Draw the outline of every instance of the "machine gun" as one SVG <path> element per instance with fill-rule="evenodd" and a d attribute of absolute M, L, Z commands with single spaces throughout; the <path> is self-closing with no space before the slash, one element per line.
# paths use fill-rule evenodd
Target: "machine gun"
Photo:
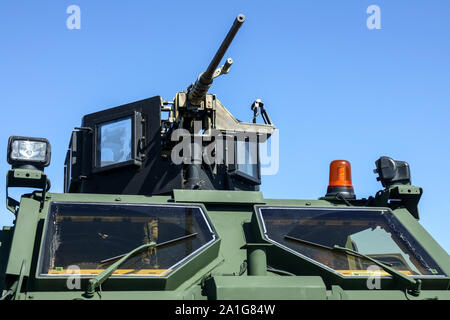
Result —
<path fill-rule="evenodd" d="M 240 171 L 235 154 L 238 152 L 238 144 L 252 144 L 252 155 L 246 154 L 243 158 L 251 158 L 258 161 L 258 143 L 266 141 L 271 135 L 275 129 L 263 106 L 262 102 L 258 99 L 251 105 L 255 115 L 251 124 L 237 120 L 220 102 L 215 95 L 208 93 L 215 77 L 228 73 L 233 62 L 231 58 L 226 59 L 224 65 L 218 67 L 232 41 L 245 20 L 245 16 L 239 13 L 225 38 L 205 71 L 199 75 L 195 83 L 191 84 L 186 91 L 177 93 L 173 102 L 164 102 L 161 111 L 169 111 L 169 119 L 161 121 L 163 147 L 162 151 L 163 155 L 169 158 L 180 135 L 173 133 L 180 128 L 185 130 L 198 139 L 190 144 L 197 146 L 189 151 L 188 162 L 184 167 L 185 188 L 190 189 L 200 188 L 213 189 L 219 188 L 232 189 L 253 189 L 260 184 L 259 163 L 246 164 L 247 172 L 240 175 L 242 183 L 228 176 Z M 220 159 L 225 159 L 224 163 L 212 165 L 205 165 L 203 152 L 209 147 L 212 140 L 220 142 L 213 147 L 215 155 L 221 151 Z M 264 124 L 256 124 L 256 117 L 260 109 Z M 248 145 L 240 148 L 250 149 Z M 217 184 L 209 182 L 219 180 Z M 206 177 L 204 172 L 210 172 Z M 246 151 L 240 151 L 241 155 Z M 199 145 L 198 140 L 203 142 Z M 232 151 L 230 155 L 226 153 Z"/>
<path fill-rule="evenodd" d="M 227 59 L 225 64 L 221 67 L 217 68 L 220 62 L 223 58 L 229 46 L 230 45 L 239 29 L 245 21 L 245 17 L 243 14 L 239 14 L 236 18 L 228 33 L 206 70 L 206 71 L 200 74 L 196 82 L 188 88 L 188 102 L 192 105 L 197 106 L 201 104 L 205 98 L 206 94 L 213 82 L 213 79 L 220 75 L 228 73 L 233 61 L 230 57 Z"/>
<path fill-rule="evenodd" d="M 275 129 L 265 110 L 261 114 L 265 124 L 257 124 L 255 117 L 252 123 L 245 123 L 238 120 L 222 105 L 214 94 L 209 94 L 208 92 L 215 78 L 221 75 L 228 73 L 234 59 L 228 58 L 222 66 L 218 67 L 226 52 L 238 31 L 246 19 L 242 13 L 235 18 L 234 22 L 213 58 L 204 72 L 199 75 L 195 83 L 191 84 L 186 91 L 178 92 L 172 102 L 163 101 L 162 111 L 170 112 L 167 120 L 161 120 L 163 140 L 170 140 L 171 132 L 175 129 L 181 128 L 187 130 L 191 133 L 197 133 L 198 126 L 194 127 L 196 121 L 202 124 L 201 129 L 205 131 L 217 130 L 223 133 L 228 132 L 235 132 L 260 133 L 265 135 L 268 139 Z M 252 105 L 251 109 L 254 110 L 254 104 L 264 106 L 258 98 Z"/>

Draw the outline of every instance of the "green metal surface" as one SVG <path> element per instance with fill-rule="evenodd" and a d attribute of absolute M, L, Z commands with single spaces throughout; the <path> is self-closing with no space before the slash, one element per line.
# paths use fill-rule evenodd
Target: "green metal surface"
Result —
<path fill-rule="evenodd" d="M 320 277 L 300 277 L 298 276 L 284 277 L 251 276 L 247 277 L 235 277 L 217 276 L 209 280 L 207 285 L 211 299 L 230 300 L 228 299 L 247 300 L 326 300 L 326 290 L 325 285 Z"/>
<path fill-rule="evenodd" d="M 206 203 L 237 204 L 235 205 L 244 204 L 260 204 L 265 203 L 261 192 L 253 191 L 229 191 L 207 190 L 174 190 L 173 193 L 175 202 L 183 202 Z"/>
<path fill-rule="evenodd" d="M 32 260 L 34 254 L 35 256 L 34 247 L 39 219 L 39 202 L 35 200 L 27 198 L 22 198 L 20 209 L 18 213 L 13 237 L 6 271 L 6 274 L 11 275 L 19 275 L 23 261 L 27 261 L 28 262 L 25 269 L 25 274 L 29 275 L 30 269 L 30 263 Z"/>
<path fill-rule="evenodd" d="M 337 205 L 324 200 L 276 200 L 264 199 L 255 193 L 239 192 L 239 203 L 230 204 L 227 199 L 236 195 L 235 191 L 204 191 L 198 190 L 189 192 L 174 192 L 174 196 L 152 196 L 57 194 L 48 194 L 40 211 L 40 201 L 32 196 L 22 198 L 10 246 L 9 256 L 6 268 L 6 285 L 19 280 L 22 270 L 22 279 L 28 279 L 15 296 L 16 299 L 80 299 L 87 288 L 89 279 L 81 279 L 81 288 L 77 290 L 68 290 L 65 279 L 51 279 L 39 277 L 36 267 L 39 263 L 45 219 L 51 202 L 134 203 L 169 204 L 174 202 L 174 198 L 181 203 L 201 204 L 218 234 L 220 239 L 185 265 L 163 279 L 158 279 L 111 277 L 103 282 L 101 294 L 93 294 L 92 299 L 288 299 L 450 299 L 449 291 L 450 279 L 445 277 L 423 279 L 422 291 L 416 297 L 405 292 L 396 280 L 389 276 L 382 277 L 380 290 L 370 290 L 366 288 L 367 277 L 354 278 L 339 275 L 307 261 L 303 261 L 262 240 L 260 226 L 256 223 L 254 205 L 278 205 L 295 206 L 307 208 L 343 208 L 345 204 Z M 420 243 L 436 261 L 446 274 L 450 274 L 450 258 L 410 213 L 405 208 L 394 210 L 393 214 Z M 271 269 L 267 263 L 267 255 L 281 259 L 295 274 Z M 13 231 L 2 231 L 2 236 L 6 245 Z M 1 246 L 3 256 L 6 248 Z M 191 196 L 197 201 L 188 201 Z M 223 203 L 217 201 L 222 196 Z"/>

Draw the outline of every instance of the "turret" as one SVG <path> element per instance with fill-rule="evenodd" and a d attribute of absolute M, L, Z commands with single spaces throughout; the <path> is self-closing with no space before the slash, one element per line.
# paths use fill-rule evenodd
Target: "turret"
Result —
<path fill-rule="evenodd" d="M 233 62 L 231 58 L 226 59 L 224 65 L 218 67 L 237 32 L 245 20 L 244 15 L 239 14 L 207 68 L 187 90 L 176 93 L 174 101 L 167 101 L 158 96 L 97 112 L 84 116 L 81 125 L 73 132 L 66 159 L 65 172 L 65 192 L 113 194 L 167 194 L 176 189 L 233 190 L 257 191 L 261 182 L 260 168 L 258 152 L 260 143 L 269 138 L 275 129 L 270 120 L 262 102 L 258 99 L 252 105 L 254 116 L 252 122 L 245 123 L 238 120 L 224 107 L 215 95 L 208 92 L 215 78 L 228 72 Z M 260 113 L 264 123 L 256 123 L 256 117 Z"/>

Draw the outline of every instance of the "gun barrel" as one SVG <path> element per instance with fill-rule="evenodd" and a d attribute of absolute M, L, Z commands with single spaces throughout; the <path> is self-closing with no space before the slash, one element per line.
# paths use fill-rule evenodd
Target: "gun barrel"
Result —
<path fill-rule="evenodd" d="M 242 24 L 243 24 L 245 20 L 245 16 L 243 14 L 239 14 L 234 21 L 234 22 L 228 33 L 214 56 L 205 72 L 202 75 L 202 80 L 205 80 L 210 82 L 215 71 L 218 66 L 223 58 L 228 48 Z"/>
<path fill-rule="evenodd" d="M 210 63 L 205 72 L 202 73 L 194 85 L 191 89 L 188 94 L 188 100 L 194 105 L 198 105 L 202 100 L 206 94 L 209 88 L 213 81 L 213 76 L 216 69 L 220 63 L 224 56 L 228 48 L 235 36 L 237 32 L 245 20 L 245 16 L 243 14 L 239 14 L 234 21 L 234 22 L 228 33 Z"/>

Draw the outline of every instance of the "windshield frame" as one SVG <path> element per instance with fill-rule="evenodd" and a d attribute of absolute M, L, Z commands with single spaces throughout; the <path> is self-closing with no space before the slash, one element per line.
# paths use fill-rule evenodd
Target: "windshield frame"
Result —
<path fill-rule="evenodd" d="M 110 279 L 143 279 L 164 281 L 177 273 L 192 261 L 202 256 L 205 251 L 209 251 L 216 244 L 220 243 L 220 238 L 211 221 L 208 216 L 206 208 L 203 204 L 193 203 L 174 203 L 141 202 L 125 201 L 117 202 L 107 201 L 103 202 L 99 201 L 53 200 L 48 204 L 47 211 L 43 220 L 43 225 L 42 232 L 40 236 L 40 242 L 39 249 L 37 253 L 37 261 L 35 273 L 35 279 L 39 281 L 67 279 L 74 276 L 75 274 L 41 274 L 42 261 L 44 254 L 46 238 L 48 230 L 48 224 L 53 204 L 72 204 L 95 205 L 136 206 L 155 207 L 170 207 L 193 208 L 199 209 L 201 216 L 205 222 L 208 229 L 212 236 L 212 239 L 205 243 L 195 250 L 177 262 L 160 275 L 148 274 L 117 274 L 111 275 Z M 95 275 L 89 274 L 77 274 L 82 279 L 87 279 L 95 277 Z M 166 271 L 171 270 L 170 273 Z"/>
<path fill-rule="evenodd" d="M 444 274 L 432 275 L 424 275 L 422 274 L 410 276 L 413 279 L 449 279 L 448 272 L 442 265 L 439 259 L 434 256 L 433 251 L 428 248 L 428 243 L 423 243 L 423 234 L 417 234 L 416 230 L 411 230 L 407 227 L 412 223 L 419 224 L 407 211 L 399 214 L 398 210 L 394 210 L 394 211 L 387 207 L 378 207 L 336 206 L 325 206 L 321 205 L 317 206 L 305 205 L 284 205 L 280 204 L 272 205 L 268 203 L 264 205 L 254 205 L 254 212 L 262 240 L 268 242 L 273 246 L 277 247 L 294 255 L 302 260 L 319 267 L 336 276 L 343 279 L 366 279 L 372 275 L 366 274 L 354 274 L 350 275 L 342 273 L 337 270 L 307 256 L 295 250 L 290 248 L 275 240 L 271 239 L 267 233 L 267 229 L 262 214 L 261 209 L 266 208 L 274 208 L 299 210 L 332 210 L 355 211 L 369 211 L 379 214 L 386 212 L 399 222 L 405 229 L 419 244 L 426 252 L 433 261 L 437 264 Z M 406 213 L 411 219 L 406 225 L 403 219 Z M 391 279 L 393 276 L 384 274 L 379 278 Z"/>

